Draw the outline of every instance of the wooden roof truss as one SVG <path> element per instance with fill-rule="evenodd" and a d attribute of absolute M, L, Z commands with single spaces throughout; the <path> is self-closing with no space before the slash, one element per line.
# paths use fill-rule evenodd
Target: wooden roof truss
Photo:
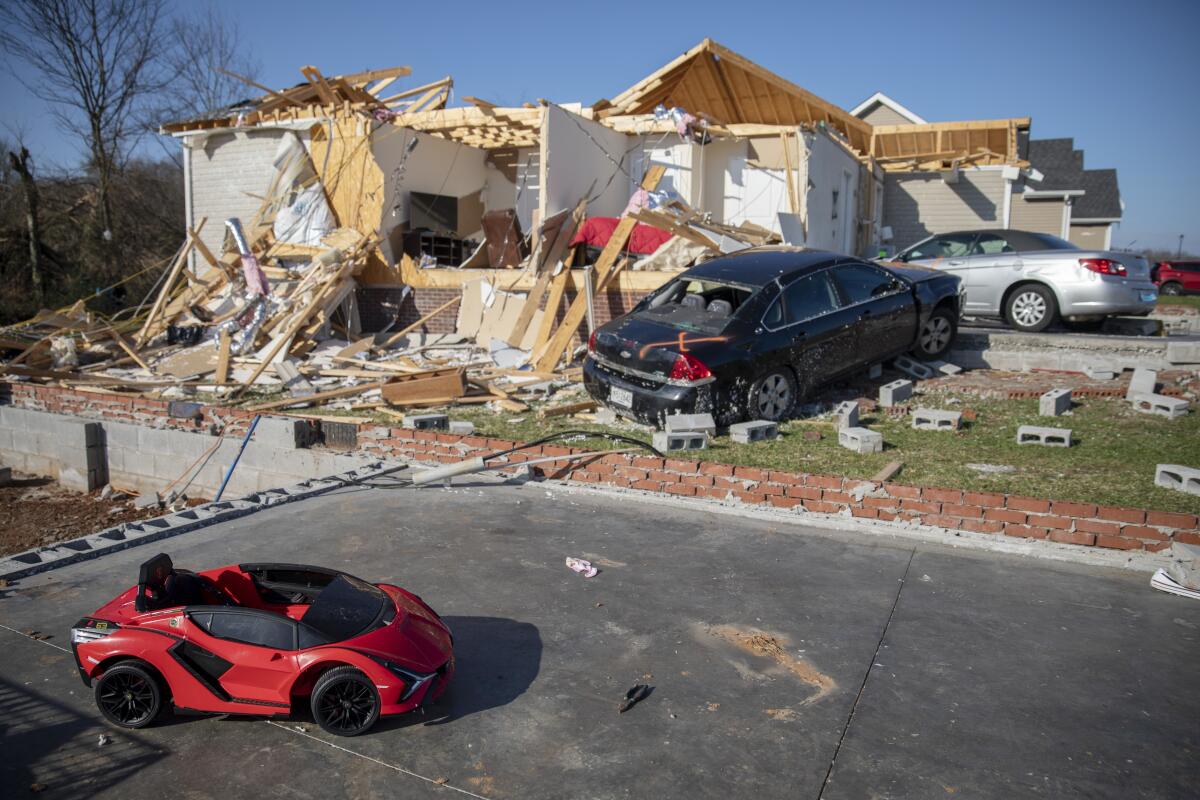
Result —
<path fill-rule="evenodd" d="M 543 108 L 501 108 L 487 102 L 472 107 L 413 112 L 399 115 L 392 121 L 395 125 L 487 150 L 539 146 Z"/>
<path fill-rule="evenodd" d="M 1020 157 L 1018 142 L 1019 132 L 1030 127 L 1030 118 L 1012 119 L 873 126 L 870 153 L 886 171 L 931 171 L 952 169 L 968 165 L 1024 165 Z"/>

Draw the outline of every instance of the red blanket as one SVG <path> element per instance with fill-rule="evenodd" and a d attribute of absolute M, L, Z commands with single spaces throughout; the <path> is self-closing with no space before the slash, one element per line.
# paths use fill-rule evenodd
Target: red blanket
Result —
<path fill-rule="evenodd" d="M 585 244 L 602 249 L 607 244 L 619 222 L 619 218 L 611 217 L 595 217 L 587 219 L 572 241 L 571 246 Z M 625 251 L 641 255 L 652 254 L 673 236 L 669 232 L 641 223 L 636 223 Z"/>

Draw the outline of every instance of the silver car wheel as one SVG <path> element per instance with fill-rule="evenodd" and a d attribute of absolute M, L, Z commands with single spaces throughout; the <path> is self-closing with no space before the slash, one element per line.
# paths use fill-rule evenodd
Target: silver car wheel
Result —
<path fill-rule="evenodd" d="M 1023 327 L 1030 327 L 1038 324 L 1043 320 L 1047 312 L 1047 305 L 1044 299 L 1038 292 L 1027 291 L 1017 295 L 1012 304 L 1012 315 L 1015 321 Z"/>
<path fill-rule="evenodd" d="M 755 407 L 761 418 L 774 419 L 786 409 L 791 401 L 790 388 L 787 381 L 782 375 L 775 373 L 764 379 L 759 389 Z"/>
<path fill-rule="evenodd" d="M 936 316 L 928 320 L 922 331 L 920 338 L 920 346 L 925 353 L 938 353 L 946 346 L 952 334 L 951 326 L 948 320 L 941 316 Z"/>

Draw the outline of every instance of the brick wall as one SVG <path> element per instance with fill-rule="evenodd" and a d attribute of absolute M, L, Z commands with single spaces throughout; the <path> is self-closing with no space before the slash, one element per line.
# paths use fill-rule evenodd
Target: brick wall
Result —
<path fill-rule="evenodd" d="M 1090 504 L 1020 496 L 857 480 L 838 477 L 630 454 L 614 454 L 584 462 L 552 462 L 535 467 L 551 478 L 687 497 L 706 498 L 749 505 L 874 520 L 895 521 L 1016 538 L 1040 539 L 1078 546 L 1154 552 L 1168 548 L 1172 541 L 1200 545 L 1200 519 L 1197 515 Z M 16 406 L 72 414 L 85 418 L 120 419 L 158 427 L 196 426 L 222 419 L 243 430 L 253 414 L 229 408 L 206 408 L 198 422 L 167 417 L 167 402 L 16 383 L 11 387 L 11 402 Z M 359 452 L 372 457 L 445 464 L 518 445 L 515 441 L 366 425 L 359 432 Z M 556 445 L 542 445 L 507 457 L 507 466 L 515 468 L 525 461 L 548 456 L 563 456 L 584 451 Z"/>

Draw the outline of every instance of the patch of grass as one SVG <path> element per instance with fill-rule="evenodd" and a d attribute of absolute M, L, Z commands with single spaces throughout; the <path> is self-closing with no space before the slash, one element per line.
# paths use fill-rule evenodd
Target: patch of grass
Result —
<path fill-rule="evenodd" d="M 1200 514 L 1200 498 L 1153 486 L 1155 465 L 1168 462 L 1200 467 L 1200 413 L 1173 420 L 1134 412 L 1127 402 L 1111 398 L 1084 398 L 1077 400 L 1070 416 L 1055 418 L 1038 417 L 1038 400 L 987 400 L 950 392 L 919 394 L 914 406 L 976 411 L 978 417 L 957 433 L 918 431 L 911 429 L 911 417 L 890 419 L 881 413 L 865 415 L 860 423 L 884 434 L 885 450 L 880 454 L 858 455 L 839 446 L 829 417 L 789 421 L 782 426 L 783 437 L 773 442 L 740 446 L 721 436 L 696 458 L 740 465 L 869 479 L 890 461 L 903 461 L 904 467 L 894 480 L 906 484 L 1019 494 L 1037 497 Z M 650 441 L 648 430 L 621 425 L 606 427 L 561 417 L 539 421 L 535 412 L 513 413 L 466 407 L 448 410 L 452 418 L 472 421 L 480 435 L 527 441 L 568 429 L 607 430 Z M 1071 449 L 1016 444 L 1016 429 L 1023 424 L 1072 428 L 1075 442 Z M 986 474 L 970 469 L 968 463 L 1013 466 L 1014 472 Z M 821 432 L 821 441 L 807 441 L 802 435 L 807 429 Z M 595 441 L 595 449 L 622 445 Z"/>
<path fill-rule="evenodd" d="M 1188 306 L 1195 308 L 1200 309 L 1200 295 L 1180 296 L 1159 295 L 1157 305 L 1165 305 Z"/>

